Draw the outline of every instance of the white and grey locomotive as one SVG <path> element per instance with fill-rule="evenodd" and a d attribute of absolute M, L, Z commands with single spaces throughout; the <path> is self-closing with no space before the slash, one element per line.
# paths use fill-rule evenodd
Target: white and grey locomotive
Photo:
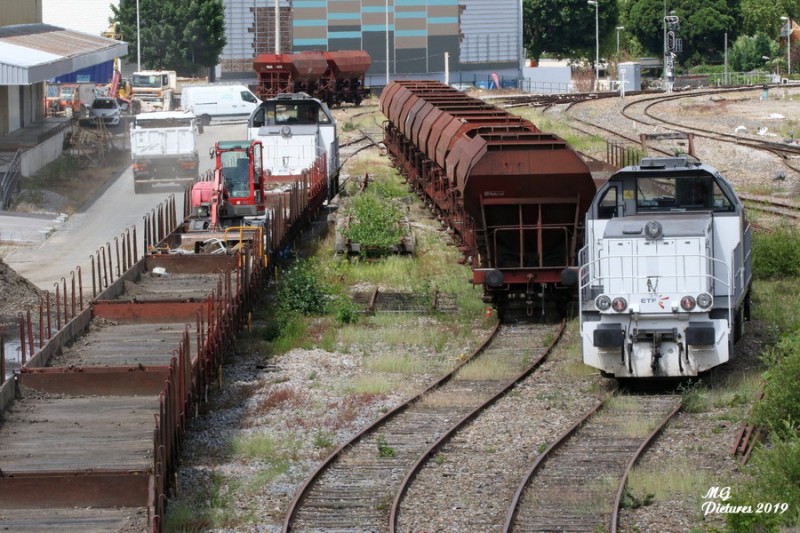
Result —
<path fill-rule="evenodd" d="M 751 228 L 746 218 L 744 207 L 730 182 L 714 168 L 687 157 L 644 158 L 639 165 L 626 167 L 615 173 L 597 193 L 586 216 L 585 246 L 580 253 L 579 286 L 580 332 L 585 363 L 617 378 L 677 377 L 693 376 L 731 360 L 735 343 L 743 334 L 744 322 L 749 319 L 751 284 Z"/>

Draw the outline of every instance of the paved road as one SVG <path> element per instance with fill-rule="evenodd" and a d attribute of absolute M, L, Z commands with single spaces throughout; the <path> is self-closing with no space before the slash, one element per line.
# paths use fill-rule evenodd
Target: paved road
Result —
<path fill-rule="evenodd" d="M 3 230 L 27 226 L 37 232 L 47 227 L 50 236 L 39 243 L 40 237 L 29 239 L 30 246 L 23 246 L 4 257 L 5 262 L 18 273 L 43 289 L 54 291 L 54 285 L 79 265 L 84 273 L 84 283 L 90 283 L 87 273 L 91 272 L 91 255 L 108 242 L 112 243 L 128 229 L 135 227 L 139 238 L 138 251 L 142 254 L 143 216 L 176 192 L 174 188 L 157 189 L 145 194 L 134 194 L 132 172 L 129 166 L 87 210 L 73 215 L 61 224 L 54 223 L 52 218 L 41 220 L 28 217 L 9 217 L 16 219 L 13 224 L 4 217 L 0 224 Z M 213 162 L 209 156 L 209 150 L 216 141 L 246 139 L 246 125 L 242 123 L 207 126 L 200 136 L 199 148 L 201 172 L 213 167 Z M 182 205 L 182 196 L 178 193 L 178 206 Z"/>

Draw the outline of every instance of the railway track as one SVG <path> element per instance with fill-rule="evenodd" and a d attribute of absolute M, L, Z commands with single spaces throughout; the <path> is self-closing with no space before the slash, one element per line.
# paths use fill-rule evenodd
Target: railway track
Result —
<path fill-rule="evenodd" d="M 499 325 L 490 338 L 456 369 L 439 380 L 424 392 L 397 407 L 336 450 L 309 478 L 299 490 L 289 507 L 284 525 L 284 531 L 302 531 L 351 532 L 384 530 L 387 523 L 395 525 L 399 501 L 428 457 L 460 428 L 479 414 L 518 382 L 534 371 L 546 358 L 563 332 L 564 326 L 536 325 Z M 553 334 L 554 341 L 547 348 L 536 348 L 531 339 Z M 473 370 L 489 363 L 502 372 L 489 372 L 482 378 Z"/>
<path fill-rule="evenodd" d="M 591 410 L 576 424 L 568 430 L 540 456 L 527 473 L 517 491 L 507 514 L 504 532 L 560 531 L 616 531 L 618 512 L 624 492 L 628 472 L 650 443 L 680 408 L 680 399 L 673 396 L 640 396 L 620 395 L 610 397 Z"/>

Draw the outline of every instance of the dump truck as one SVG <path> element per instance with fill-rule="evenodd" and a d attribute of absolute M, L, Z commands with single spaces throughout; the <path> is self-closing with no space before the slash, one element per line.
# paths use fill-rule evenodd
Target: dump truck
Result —
<path fill-rule="evenodd" d="M 143 111 L 150 111 L 155 110 L 168 111 L 173 109 L 173 104 L 178 93 L 177 76 L 176 71 L 158 70 L 145 70 L 132 73 L 131 83 L 132 97 L 134 103 L 134 108 Z"/>
<path fill-rule="evenodd" d="M 157 111 L 159 112 L 142 113 L 135 116 L 130 127 L 130 142 L 133 167 L 134 191 L 140 193 L 149 192 L 153 185 L 160 184 L 186 185 L 194 181 L 198 174 L 198 135 L 201 131 L 196 116 L 190 113 L 175 111 Z"/>

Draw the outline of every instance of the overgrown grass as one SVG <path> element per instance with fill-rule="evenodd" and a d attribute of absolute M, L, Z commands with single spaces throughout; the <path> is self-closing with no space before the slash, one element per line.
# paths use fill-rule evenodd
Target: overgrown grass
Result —
<path fill-rule="evenodd" d="M 425 369 L 426 363 L 421 358 L 412 356 L 407 354 L 400 355 L 390 354 L 386 354 L 367 358 L 364 362 L 364 368 L 374 372 L 380 372 L 406 374 L 413 374 L 418 373 Z"/>
<path fill-rule="evenodd" d="M 204 531 L 220 529 L 235 529 L 248 521 L 247 516 L 237 516 L 236 495 L 241 488 L 240 483 L 215 473 L 211 475 L 210 483 L 205 484 L 196 498 L 201 505 L 195 505 L 191 502 L 177 502 L 170 505 L 167 510 L 164 529 L 168 533 L 199 533 Z"/>
<path fill-rule="evenodd" d="M 461 368 L 455 377 L 456 380 L 502 380 L 509 379 L 516 374 L 519 370 L 516 365 L 513 366 L 507 361 L 500 359 L 488 357 L 481 357 L 474 361 L 469 362 Z"/>
<path fill-rule="evenodd" d="M 290 436 L 277 436 L 266 434 L 255 433 L 235 437 L 231 442 L 231 450 L 234 455 L 242 456 L 251 459 L 257 459 L 263 462 L 276 465 L 289 461 L 296 460 L 301 444 L 300 440 Z"/>
<path fill-rule="evenodd" d="M 761 381 L 757 375 L 751 374 L 732 375 L 721 383 L 716 383 L 712 380 L 708 379 L 703 382 L 690 382 L 681 386 L 678 392 L 682 393 L 683 411 L 689 413 L 703 413 L 715 408 L 740 408 L 744 415 L 744 409 L 754 400 L 760 387 Z"/>
<path fill-rule="evenodd" d="M 402 348 L 407 351 L 419 350 L 432 351 L 438 354 L 446 354 L 450 349 L 454 350 L 468 342 L 472 333 L 472 326 L 458 322 L 444 324 L 421 320 L 418 316 L 401 314 L 385 313 L 363 318 L 358 326 L 344 325 L 337 331 L 337 347 L 349 351 L 356 347 L 380 346 L 382 351 L 392 352 L 392 348 Z M 436 359 L 427 358 L 425 371 L 431 371 L 429 365 L 433 363 L 439 369 L 439 364 Z M 414 335 L 409 335 L 409 331 L 413 331 Z"/>
<path fill-rule="evenodd" d="M 362 375 L 351 381 L 345 387 L 346 392 L 357 395 L 380 395 L 387 394 L 397 389 L 397 383 L 385 376 L 366 375 Z"/>
<path fill-rule="evenodd" d="M 708 474 L 694 465 L 685 457 L 670 457 L 644 466 L 637 466 L 632 469 L 628 478 L 627 489 L 636 500 L 645 501 L 648 494 L 652 494 L 656 501 L 668 501 L 679 495 L 696 495 L 701 496 L 708 489 L 711 481 Z"/>
<path fill-rule="evenodd" d="M 736 491 L 729 504 L 754 506 L 760 503 L 788 503 L 787 512 L 735 513 L 726 515 L 728 530 L 735 533 L 758 531 L 777 531 L 782 528 L 797 528 L 800 524 L 800 400 L 800 300 L 798 291 L 800 272 L 797 262 L 800 257 L 800 233 L 793 228 L 781 227 L 772 232 L 756 234 L 753 241 L 753 273 L 757 280 L 753 304 L 755 317 L 768 325 L 768 341 L 771 345 L 762 356 L 768 368 L 764 375 L 766 382 L 764 398 L 755 406 L 752 421 L 770 432 L 765 445 L 756 449 L 746 470 L 748 481 Z"/>
<path fill-rule="evenodd" d="M 523 109 L 518 111 L 519 115 L 531 121 L 541 130 L 545 132 L 552 133 L 563 139 L 576 151 L 588 152 L 605 151 L 606 142 L 601 136 L 591 136 L 578 132 L 574 128 L 570 127 L 568 121 L 561 115 L 543 114 L 541 110 L 537 109 Z"/>
<path fill-rule="evenodd" d="M 456 391 L 436 390 L 427 394 L 418 402 L 420 406 L 434 408 L 440 407 L 444 408 L 451 407 L 461 407 L 474 405 L 476 400 L 473 395 Z"/>

